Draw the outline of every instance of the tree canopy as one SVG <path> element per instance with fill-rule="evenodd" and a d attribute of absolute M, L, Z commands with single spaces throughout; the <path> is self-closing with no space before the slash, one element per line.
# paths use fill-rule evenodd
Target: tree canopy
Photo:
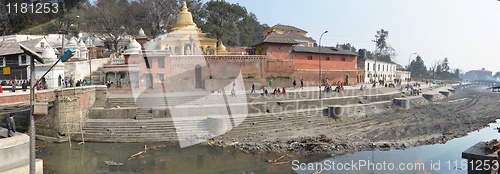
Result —
<path fill-rule="evenodd" d="M 221 40 L 229 46 L 235 46 L 250 45 L 258 39 L 259 39 L 262 31 L 265 30 L 267 25 L 263 25 L 259 23 L 255 14 L 247 12 L 246 8 L 236 4 L 231 4 L 221 0 L 210 1 L 203 5 L 204 12 L 201 19 L 204 23 L 201 28 L 203 31 L 211 34 L 210 36 L 216 39 Z"/>
<path fill-rule="evenodd" d="M 500 70 L 498 73 L 497 71 L 493 77 L 498 78 L 500 78 Z"/>
<path fill-rule="evenodd" d="M 68 9 L 56 16 L 50 16 L 43 20 L 38 20 L 44 16 L 31 17 L 24 15 L 17 16 L 13 15 L 4 15 L 8 13 L 0 13 L 0 34 L 5 35 L 17 33 L 23 29 L 25 34 L 43 34 L 56 33 L 61 30 L 65 30 L 75 35 L 81 31 L 98 34 L 115 43 L 122 39 L 124 35 L 136 35 L 141 27 L 150 38 L 154 38 L 164 33 L 168 33 L 174 26 L 183 1 L 175 0 L 96 0 L 93 4 L 86 0 L 58 0 L 65 3 L 67 7 L 76 7 L 78 8 Z M 187 6 L 192 14 L 193 20 L 202 31 L 207 33 L 207 37 L 221 40 L 228 46 L 249 46 L 261 38 L 261 32 L 270 27 L 268 25 L 260 23 L 255 14 L 249 12 L 243 7 L 238 4 L 232 4 L 221 0 L 211 1 L 204 3 L 200 0 L 186 0 Z M 38 27 L 35 31 L 33 27 L 49 21 L 44 27 Z M 1 4 L 0 8 L 0 12 L 5 12 L 5 5 Z M 12 0 L 17 2 L 22 0 Z M 0 1 L 2 4 L 6 1 Z M 33 29 L 25 30 L 29 28 Z"/>
<path fill-rule="evenodd" d="M 391 61 L 395 58 L 396 54 L 395 51 L 387 42 L 389 35 L 389 31 L 382 29 L 376 32 L 378 33 L 375 35 L 375 39 L 371 41 L 375 42 L 376 48 L 374 52 L 375 53 L 375 57 L 379 59 L 380 60 Z"/>
<path fill-rule="evenodd" d="M 350 43 L 344 44 L 340 45 L 340 46 L 343 50 L 347 50 L 353 52 L 353 53 L 357 53 L 357 49 L 352 45 Z"/>
<path fill-rule="evenodd" d="M 57 18 L 63 18 L 68 12 L 86 2 L 88 0 L 43 0 L 31 1 L 35 4 L 32 6 L 28 6 L 28 8 L 36 7 L 36 4 L 41 3 L 53 3 L 57 4 L 57 13 L 50 12 L 48 13 L 31 13 L 31 10 L 28 9 L 29 12 L 23 13 L 19 12 L 15 13 L 12 8 L 14 8 L 11 4 L 18 4 L 18 10 L 20 10 L 20 6 L 19 4 L 28 2 L 25 0 L 10 0 L 6 1 L 2 0 L 0 3 L 0 35 L 7 35 L 14 34 L 26 29 L 46 23 Z M 11 11 L 9 14 L 7 6 L 10 2 Z M 55 7 L 50 4 L 50 6 L 54 11 Z"/>
<path fill-rule="evenodd" d="M 423 59 L 418 55 L 417 55 L 416 59 L 411 61 L 410 66 L 409 64 L 409 69 L 411 72 L 411 77 L 414 78 L 422 78 L 427 77 L 427 68 L 424 63 Z"/>

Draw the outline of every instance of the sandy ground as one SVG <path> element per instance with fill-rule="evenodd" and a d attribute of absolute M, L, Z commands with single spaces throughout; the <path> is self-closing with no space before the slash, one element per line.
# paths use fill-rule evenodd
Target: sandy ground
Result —
<path fill-rule="evenodd" d="M 482 86 L 462 90 L 458 90 L 456 94 L 437 103 L 418 106 L 408 110 L 398 109 L 393 109 L 387 112 L 349 119 L 336 120 L 332 119 L 325 120 L 320 126 L 313 124 L 306 125 L 291 129 L 280 131 L 271 130 L 254 132 L 241 135 L 232 135 L 220 136 L 213 140 L 213 145 L 232 146 L 249 153 L 273 152 L 280 153 L 286 153 L 292 151 L 296 151 L 306 155 L 330 153 L 337 154 L 366 150 L 379 149 L 400 149 L 429 144 L 444 143 L 451 139 L 464 136 L 468 133 L 482 128 L 500 118 L 499 113 L 500 93 L 493 93 Z"/>

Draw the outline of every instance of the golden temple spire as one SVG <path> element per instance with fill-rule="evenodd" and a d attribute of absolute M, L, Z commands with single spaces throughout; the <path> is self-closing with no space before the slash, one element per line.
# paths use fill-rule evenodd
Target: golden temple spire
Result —
<path fill-rule="evenodd" d="M 192 26 L 196 27 L 196 25 L 193 21 L 192 15 L 188 10 L 186 2 L 183 2 L 181 12 L 179 12 L 176 23 L 175 28 L 181 28 L 185 27 Z"/>

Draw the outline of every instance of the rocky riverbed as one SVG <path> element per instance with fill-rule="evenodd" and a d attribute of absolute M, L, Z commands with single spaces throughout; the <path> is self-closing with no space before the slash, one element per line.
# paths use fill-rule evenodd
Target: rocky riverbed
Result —
<path fill-rule="evenodd" d="M 281 129 L 265 130 L 241 134 L 228 134 L 216 137 L 208 144 L 216 146 L 233 147 L 248 153 L 260 154 L 266 152 L 294 154 L 300 156 L 308 156 L 314 154 L 327 154 L 336 155 L 374 149 L 380 150 L 401 149 L 424 145 L 443 143 L 454 138 L 462 137 L 473 131 L 479 130 L 499 118 L 498 104 L 500 100 L 500 93 L 494 93 L 482 87 L 476 87 L 460 90 L 453 96 L 431 104 L 417 106 L 407 110 L 397 108 L 382 113 L 370 114 L 360 117 L 345 119 L 326 119 L 316 124 L 306 124 L 295 127 L 285 127 Z"/>

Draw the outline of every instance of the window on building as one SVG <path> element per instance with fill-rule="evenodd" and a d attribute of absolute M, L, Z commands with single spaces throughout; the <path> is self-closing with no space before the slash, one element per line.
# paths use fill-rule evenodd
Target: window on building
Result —
<path fill-rule="evenodd" d="M 330 61 L 331 60 L 329 56 L 327 56 L 326 59 L 328 61 Z"/>
<path fill-rule="evenodd" d="M 165 59 L 163 57 L 159 57 L 161 58 L 158 58 L 158 68 L 165 68 Z"/>
<path fill-rule="evenodd" d="M 376 70 L 376 68 L 375 64 L 373 64 L 373 68 L 371 69 Z"/>
<path fill-rule="evenodd" d="M 5 67 L 6 65 L 6 58 L 4 57 L 0 57 L 0 67 Z"/>
<path fill-rule="evenodd" d="M 370 70 L 370 63 L 367 63 L 367 70 Z"/>
<path fill-rule="evenodd" d="M 28 56 L 23 54 L 24 55 L 20 55 L 18 56 L 19 60 L 19 65 L 27 65 L 29 64 L 29 60 Z"/>
<path fill-rule="evenodd" d="M 378 68 L 378 70 L 379 72 L 381 67 L 379 63 Z"/>
<path fill-rule="evenodd" d="M 343 57 L 342 56 L 341 61 L 346 61 L 346 59 L 347 58 Z"/>
<path fill-rule="evenodd" d="M 164 80 L 164 73 L 158 73 L 159 80 L 162 81 Z"/>
<path fill-rule="evenodd" d="M 310 54 L 307 58 L 307 60 L 313 60 L 313 59 L 311 55 Z"/>

